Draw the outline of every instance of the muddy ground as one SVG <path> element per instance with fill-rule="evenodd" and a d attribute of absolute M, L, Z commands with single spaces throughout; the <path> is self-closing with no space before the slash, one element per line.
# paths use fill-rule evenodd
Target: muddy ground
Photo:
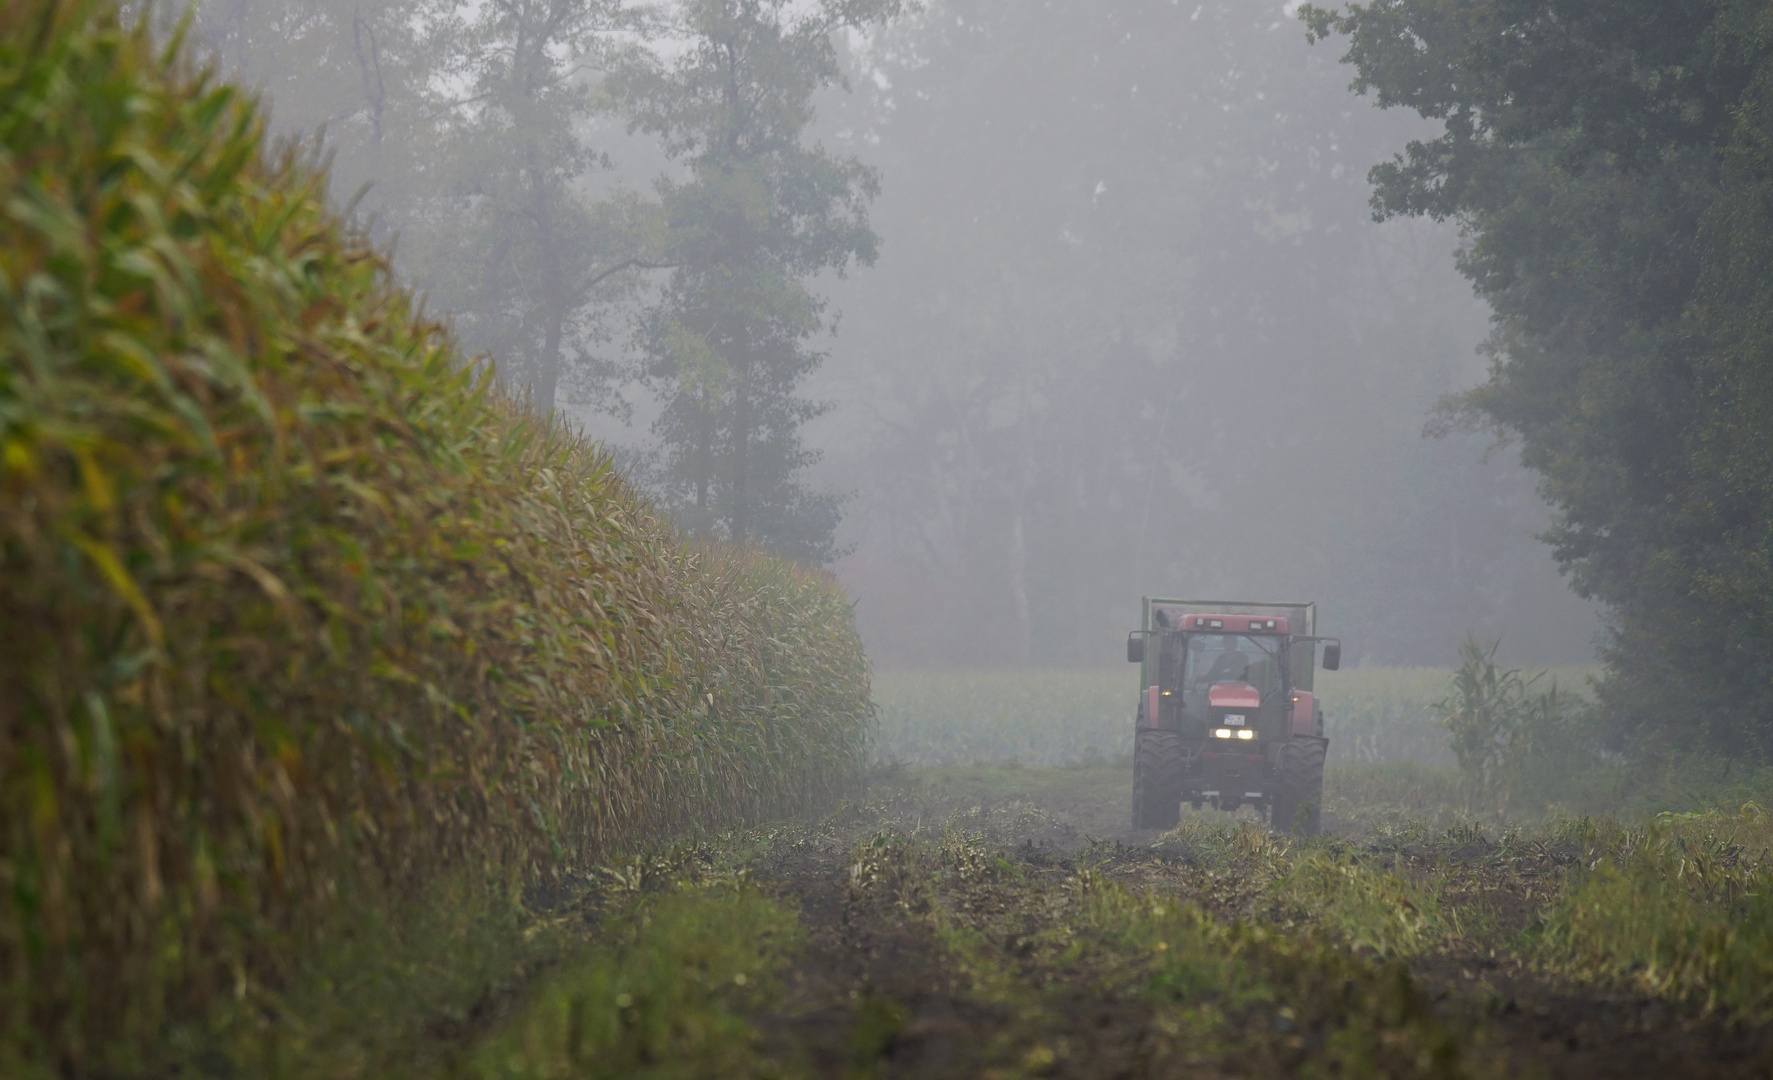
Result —
<path fill-rule="evenodd" d="M 1773 1030 L 1621 989 L 1555 977 L 1516 947 L 1578 853 L 1544 845 L 1504 848 L 1481 835 L 1416 846 L 1331 821 L 1348 853 L 1400 876 L 1436 874 L 1449 907 L 1481 903 L 1487 919 L 1483 933 L 1457 936 L 1390 966 L 1356 941 L 1343 947 L 1354 968 L 1333 959 L 1266 961 L 1262 976 L 1278 988 L 1223 1007 L 1211 986 L 1165 996 L 1154 969 L 1134 952 L 1074 933 L 1081 890 L 1114 886 L 1149 902 L 1193 903 L 1224 924 L 1260 924 L 1281 937 L 1327 933 L 1309 906 L 1277 907 L 1262 892 L 1260 849 L 1242 864 L 1179 839 L 1128 830 L 1124 770 L 1098 768 L 951 771 L 937 777 L 883 776 L 857 804 L 823 823 L 770 830 L 747 857 L 749 871 L 767 892 L 798 910 L 811 942 L 792 963 L 784 999 L 756 1022 L 773 1057 L 819 1076 L 953 1077 L 1035 1075 L 1067 1077 L 1365 1075 L 1475 1075 L 1565 1077 L 1737 1077 L 1773 1075 Z M 1389 979 L 1403 987 L 1369 1009 L 1356 998 Z"/>

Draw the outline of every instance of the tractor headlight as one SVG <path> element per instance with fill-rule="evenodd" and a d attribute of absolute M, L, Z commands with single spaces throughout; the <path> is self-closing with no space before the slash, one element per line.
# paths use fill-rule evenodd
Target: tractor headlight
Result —
<path fill-rule="evenodd" d="M 1226 728 L 1214 729 L 1213 735 L 1217 738 L 1224 739 L 1229 739 L 1233 738 L 1233 730 Z"/>
<path fill-rule="evenodd" d="M 1247 728 L 1236 730 L 1236 738 L 1243 740 L 1253 739 L 1255 735 L 1254 731 Z"/>

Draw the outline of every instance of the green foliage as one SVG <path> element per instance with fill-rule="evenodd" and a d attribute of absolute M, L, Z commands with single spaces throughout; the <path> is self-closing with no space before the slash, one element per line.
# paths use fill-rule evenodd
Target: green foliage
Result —
<path fill-rule="evenodd" d="M 1773 57 L 1765 0 L 1592 0 L 1474 4 L 1458 0 L 1379 0 L 1339 12 L 1304 9 L 1313 37 L 1347 34 L 1356 90 L 1443 122 L 1444 133 L 1373 169 L 1375 213 L 1458 218 L 1473 238 L 1460 264 L 1497 315 L 1489 380 L 1446 403 L 1443 420 L 1519 438 L 1523 463 L 1537 472 L 1558 516 L 1547 537 L 1579 592 L 1607 603 L 1617 619 L 1599 696 L 1618 730 L 1662 742 L 1670 715 L 1687 717 L 1680 734 L 1731 752 L 1760 752 L 1773 714 L 1773 644 L 1763 616 L 1773 589 L 1773 462 L 1765 435 L 1773 407 L 1764 343 L 1773 224 L 1765 195 L 1773 167 L 1764 128 Z"/>
<path fill-rule="evenodd" d="M 1448 937 L 1449 928 L 1432 890 L 1375 866 L 1371 860 L 1331 851 L 1309 850 L 1301 853 L 1271 889 L 1283 902 L 1296 905 L 1324 923 L 1331 934 L 1356 951 L 1388 959 L 1408 958 L 1421 954 Z"/>
<path fill-rule="evenodd" d="M 0 1042 L 72 1068 L 129 1067 L 131 1048 L 169 1017 L 197 1015 L 220 995 L 279 985 L 340 905 L 398 904 L 444 872 L 475 865 L 495 882 L 589 860 L 672 830 L 804 807 L 831 798 L 858 768 L 871 718 L 867 669 L 843 593 L 825 576 L 743 551 L 685 548 L 596 448 L 504 401 L 390 277 L 385 259 L 326 210 L 324 173 L 295 156 L 266 157 L 258 108 L 97 4 L 36 0 L 0 13 L 0 527 L 0 931 Z"/>
<path fill-rule="evenodd" d="M 1726 1008 L 1760 1023 L 1773 1016 L 1773 864 L 1773 828 L 1762 808 L 1750 802 L 1735 813 L 1709 812 L 1661 815 L 1648 827 L 1632 829 L 1588 822 L 1576 823 L 1592 869 L 1575 881 L 1544 921 L 1540 946 L 1551 961 L 1583 975 L 1630 984 L 1654 994 Z"/>
<path fill-rule="evenodd" d="M 1560 690 L 1554 677 L 1543 691 L 1534 692 L 1546 672 L 1525 676 L 1517 669 L 1504 668 L 1494 661 L 1499 642 L 1486 648 L 1469 638 L 1461 648 L 1461 664 L 1453 673 L 1449 694 L 1433 706 L 1449 736 L 1451 750 L 1467 783 L 1469 797 L 1480 805 L 1504 808 L 1537 764 L 1565 771 L 1587 764 L 1573 729 L 1584 703 L 1572 693 Z"/>
<path fill-rule="evenodd" d="M 1455 766 L 1428 766 L 1412 761 L 1350 764 L 1326 770 L 1324 816 L 1346 828 L 1369 830 L 1389 830 L 1417 823 L 1445 824 L 1470 818 L 1469 801 L 1459 797 L 1463 779 Z"/>
<path fill-rule="evenodd" d="M 609 105 L 583 70 L 608 65 L 623 53 L 611 41 L 636 23 L 617 0 L 521 0 L 451 11 L 431 25 L 426 47 L 442 71 L 439 81 L 463 90 L 449 101 L 432 89 L 426 110 L 446 119 L 430 144 L 422 198 L 395 218 L 418 226 L 410 264 L 415 278 L 450 311 L 467 347 L 496 356 L 501 380 L 545 416 L 555 407 L 563 380 L 575 376 L 582 395 L 603 404 L 611 363 L 597 361 L 589 351 L 613 337 L 610 308 L 637 288 L 637 268 L 656 265 L 658 207 L 619 189 L 596 201 L 586 193 L 587 180 L 610 163 L 592 142 L 592 119 Z"/>
<path fill-rule="evenodd" d="M 267 1080 L 331 1076 L 425 1077 L 445 1072 L 461 1038 L 473 1032 L 476 1017 L 497 1009 L 518 990 L 527 973 L 554 963 L 579 944 L 558 920 L 542 921 L 524 908 L 517 895 L 488 888 L 480 867 L 468 867 L 432 882 L 397 908 L 386 911 L 373 904 L 350 906 L 299 956 L 274 990 L 250 984 L 245 995 L 223 994 L 201 1015 L 181 1018 L 162 1027 L 144 1056 L 158 1075 L 250 1075 Z"/>
<path fill-rule="evenodd" d="M 779 995 L 778 970 L 801 942 L 794 913 L 743 882 L 709 886 L 683 886 L 649 901 L 607 929 L 598 945 L 543 981 L 510 1028 L 476 1050 L 463 1075 L 481 1080 L 560 1080 L 587 1075 L 739 1077 L 780 1075 L 761 1053 L 760 1040 L 746 1019 Z"/>
<path fill-rule="evenodd" d="M 1221 922 L 1197 905 L 1162 896 L 1134 894 L 1114 883 L 1083 875 L 1081 883 L 1087 898 L 1080 929 L 1086 939 L 1130 955 L 1145 977 L 1144 994 L 1171 1007 L 1154 1019 L 1158 1043 L 1172 1053 L 1188 1053 L 1192 1043 L 1259 1043 L 1262 1029 L 1309 1032 L 1315 1047 L 1310 1066 L 1330 1075 L 1453 1077 L 1484 1074 L 1482 1059 L 1462 1047 L 1456 1034 L 1436 1016 L 1429 995 L 1416 985 L 1402 962 L 1374 963 L 1308 934 L 1289 933 L 1258 921 Z"/>
<path fill-rule="evenodd" d="M 692 45 L 667 69 L 650 60 L 630 64 L 612 76 L 610 92 L 638 130 L 660 137 L 668 156 L 689 169 L 688 180 L 658 180 L 674 270 L 644 318 L 644 377 L 664 401 L 653 431 L 664 445 L 659 485 L 680 524 L 697 535 L 761 544 L 774 551 L 818 564 L 833 558 L 839 499 L 807 490 L 798 476 L 819 455 L 802 447 L 800 428 L 824 407 L 795 395 L 798 386 L 824 359 L 806 343 L 826 327 L 824 301 L 807 287 L 806 278 L 874 261 L 877 239 L 867 226 L 867 206 L 878 190 L 878 176 L 859 161 L 803 145 L 814 93 L 843 81 L 832 36 L 843 29 L 859 29 L 896 13 L 900 0 L 826 0 L 800 13 L 786 0 L 690 0 L 681 16 Z"/>
<path fill-rule="evenodd" d="M 1201 826 L 1165 839 L 1161 864 L 1150 850 L 1105 844 L 1077 853 L 1069 874 L 1054 874 L 1048 858 L 1031 866 L 993 844 L 994 819 L 1015 809 L 1006 805 L 992 815 L 956 814 L 941 831 L 883 832 L 864 840 L 853 857 L 849 902 L 869 918 L 927 926 L 943 948 L 945 965 L 972 996 L 1023 1018 L 1016 1038 L 993 1051 L 1037 1072 L 1065 1053 L 1066 1016 L 1083 1001 L 1118 1009 L 1137 1005 L 1138 1061 L 1172 1061 L 1253 1075 L 1302 1075 L 1465 1076 L 1489 1072 L 1483 1051 L 1440 1015 L 1403 962 L 1372 949 L 1369 928 L 1384 923 L 1400 927 L 1416 909 L 1398 910 L 1398 898 L 1432 904 L 1423 893 L 1380 871 L 1312 848 L 1299 857 L 1263 830 L 1246 826 Z M 1400 959 L 1434 944 L 1435 922 L 1414 937 L 1382 932 L 1375 939 Z M 1294 898 L 1311 906 L 1309 925 L 1291 919 Z M 1286 923 L 1265 916 L 1276 899 L 1284 903 Z M 1158 870 L 1140 888 L 1136 870 Z M 984 834 L 961 831 L 977 822 L 987 826 Z"/>

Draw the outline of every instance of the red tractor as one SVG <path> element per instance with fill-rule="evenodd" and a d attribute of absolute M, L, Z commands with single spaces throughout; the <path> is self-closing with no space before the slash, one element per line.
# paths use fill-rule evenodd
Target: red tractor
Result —
<path fill-rule="evenodd" d="M 1127 660 L 1142 665 L 1134 751 L 1133 828 L 1166 829 L 1178 824 L 1181 803 L 1230 811 L 1247 804 L 1266 814 L 1272 828 L 1300 836 L 1319 833 L 1326 740 L 1322 712 L 1312 691 L 1317 642 L 1324 641 L 1323 668 L 1339 668 L 1340 641 L 1316 636 L 1314 603 L 1262 603 L 1144 599 L 1143 628 L 1128 635 Z"/>

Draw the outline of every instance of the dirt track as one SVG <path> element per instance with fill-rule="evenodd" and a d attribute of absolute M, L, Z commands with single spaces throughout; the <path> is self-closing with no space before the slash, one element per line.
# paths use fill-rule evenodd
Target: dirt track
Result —
<path fill-rule="evenodd" d="M 752 862 L 752 873 L 769 891 L 797 907 L 812 942 L 790 974 L 788 1000 L 760 1023 L 774 1058 L 796 1061 L 821 1076 L 1280 1076 L 1320 1070 L 1329 1074 L 1719 1077 L 1773 1076 L 1773 1029 L 1745 1026 L 1629 993 L 1555 982 L 1508 953 L 1464 942 L 1426 952 L 1409 962 L 1409 999 L 1433 1014 L 1401 1021 L 1381 1008 L 1376 1024 L 1400 1022 L 1426 1051 L 1387 1059 L 1393 1035 L 1374 1035 L 1379 1061 L 1324 1057 L 1341 1041 L 1333 1008 L 1320 1023 L 1267 1003 L 1226 1009 L 1212 1038 L 1149 990 L 1150 972 L 1122 955 L 1092 951 L 1089 940 L 1070 937 L 1078 882 L 1093 873 L 1138 895 L 1197 902 L 1216 919 L 1309 927 L 1311 913 L 1264 908 L 1257 884 L 1201 858 L 1186 845 L 1124 828 L 1124 791 L 1100 769 L 1029 773 L 1026 789 L 999 775 L 977 786 L 951 779 L 934 788 L 896 782 L 877 787 L 860 808 L 815 827 L 778 829 Z M 1353 838 L 1353 848 L 1406 876 L 1427 867 L 1488 897 L 1507 937 L 1525 929 L 1571 854 L 1550 849 L 1505 861 L 1482 839 L 1445 851 L 1391 850 L 1380 840 Z"/>

